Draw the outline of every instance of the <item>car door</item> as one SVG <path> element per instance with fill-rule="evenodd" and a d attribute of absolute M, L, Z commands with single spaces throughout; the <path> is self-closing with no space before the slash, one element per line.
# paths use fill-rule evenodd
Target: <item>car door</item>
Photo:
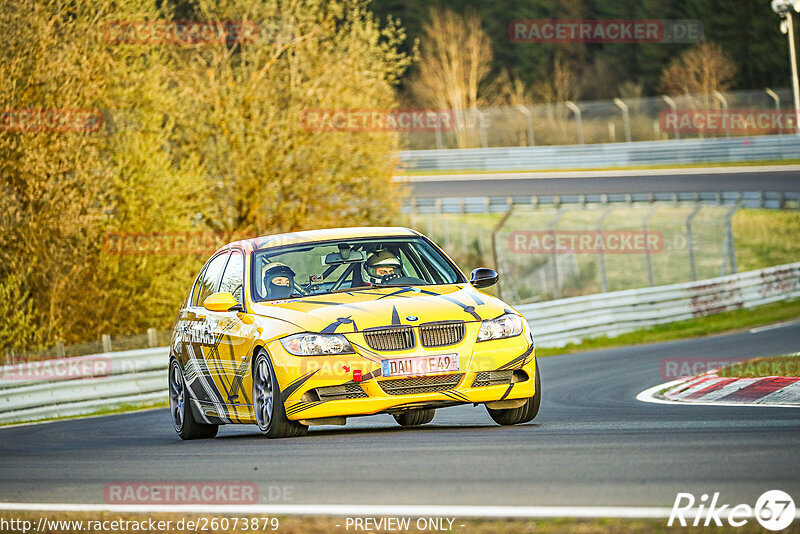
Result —
<path fill-rule="evenodd" d="M 187 310 L 184 328 L 186 357 L 186 363 L 184 372 L 187 384 L 190 389 L 192 397 L 203 403 L 202 408 L 206 414 L 227 419 L 226 400 L 220 391 L 215 378 L 219 371 L 217 367 L 208 365 L 215 360 L 219 339 L 213 334 L 212 327 L 216 321 L 211 312 L 203 307 L 203 301 L 210 295 L 218 291 L 222 276 L 230 254 L 228 250 L 215 256 L 207 263 L 202 276 L 198 281 L 200 285 L 193 292 L 192 299 Z"/>
<path fill-rule="evenodd" d="M 214 380 L 228 407 L 231 419 L 250 419 L 252 415 L 250 387 L 251 383 L 250 372 L 252 360 L 252 349 L 259 335 L 253 319 L 246 311 L 234 310 L 222 312 L 207 312 L 207 322 L 216 341 L 215 348 L 206 355 L 207 365 L 214 375 Z M 221 280 L 219 290 L 231 293 L 240 305 L 244 305 L 245 253 L 239 249 L 233 249 Z"/>

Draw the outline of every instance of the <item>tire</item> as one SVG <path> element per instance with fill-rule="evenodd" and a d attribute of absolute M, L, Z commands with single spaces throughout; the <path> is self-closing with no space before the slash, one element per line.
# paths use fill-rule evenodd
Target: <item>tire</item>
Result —
<path fill-rule="evenodd" d="M 214 438 L 218 432 L 219 425 L 203 423 L 196 420 L 190 405 L 188 391 L 181 369 L 177 361 L 173 359 L 170 363 L 168 380 L 169 386 L 170 413 L 174 429 L 183 440 L 200 439 Z"/>
<path fill-rule="evenodd" d="M 307 433 L 308 427 L 297 422 L 288 420 L 285 414 L 284 407 L 280 394 L 280 389 L 270 359 L 265 351 L 260 350 L 255 359 L 253 370 L 253 403 L 257 426 L 263 435 L 269 438 L 299 437 Z"/>
<path fill-rule="evenodd" d="M 392 414 L 397 423 L 402 426 L 419 426 L 430 422 L 434 417 L 436 409 L 420 409 L 410 410 L 397 414 Z"/>
<path fill-rule="evenodd" d="M 491 409 L 487 407 L 487 410 L 492 419 L 498 424 L 504 426 L 526 423 L 532 421 L 538 413 L 541 400 L 541 387 L 540 374 L 537 361 L 535 368 L 535 392 L 533 397 L 527 399 L 526 403 L 517 408 L 507 409 Z"/>

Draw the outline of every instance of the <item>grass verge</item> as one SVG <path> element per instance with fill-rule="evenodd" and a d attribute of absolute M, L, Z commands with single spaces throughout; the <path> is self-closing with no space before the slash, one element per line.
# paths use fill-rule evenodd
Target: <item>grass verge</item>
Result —
<path fill-rule="evenodd" d="M 715 335 L 800 318 L 800 299 L 775 303 L 752 308 L 723 312 L 718 314 L 641 329 L 613 337 L 603 337 L 584 340 L 582 344 L 572 344 L 559 348 L 536 348 L 536 355 L 540 357 L 590 350 L 677 340 Z M 535 333 L 535 323 L 531 326 Z"/>

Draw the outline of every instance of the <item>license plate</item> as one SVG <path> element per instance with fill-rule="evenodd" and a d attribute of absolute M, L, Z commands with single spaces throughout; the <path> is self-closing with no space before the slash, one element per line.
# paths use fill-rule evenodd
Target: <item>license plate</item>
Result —
<path fill-rule="evenodd" d="M 382 376 L 386 377 L 397 376 L 415 376 L 449 372 L 460 370 L 460 361 L 457 353 L 449 354 L 388 359 L 381 361 Z"/>

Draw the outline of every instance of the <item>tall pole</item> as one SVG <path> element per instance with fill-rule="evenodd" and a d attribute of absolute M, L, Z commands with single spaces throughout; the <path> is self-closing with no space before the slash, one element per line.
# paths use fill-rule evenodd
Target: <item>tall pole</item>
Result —
<path fill-rule="evenodd" d="M 795 117 L 796 133 L 800 136 L 800 90 L 798 80 L 798 76 L 794 35 L 793 22 L 793 17 L 790 10 L 786 15 L 786 20 L 788 33 L 790 58 L 791 66 Z"/>
<path fill-rule="evenodd" d="M 796 135 L 800 135 L 800 90 L 798 80 L 797 61 L 794 34 L 792 10 L 800 12 L 800 0 L 772 0 L 771 5 L 772 10 L 782 19 L 781 26 L 781 31 L 788 34 L 788 40 L 793 93 Z"/>

